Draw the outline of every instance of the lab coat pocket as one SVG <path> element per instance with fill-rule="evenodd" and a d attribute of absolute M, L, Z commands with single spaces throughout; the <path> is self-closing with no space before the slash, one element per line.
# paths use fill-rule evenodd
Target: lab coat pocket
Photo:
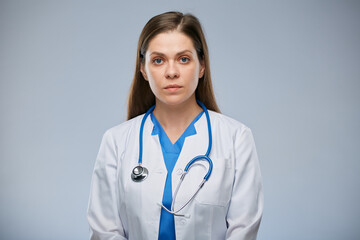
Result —
<path fill-rule="evenodd" d="M 196 240 L 219 240 L 225 239 L 225 235 L 227 227 L 226 224 L 226 207 L 217 205 L 205 204 L 199 202 L 195 199 L 194 213 L 193 218 L 195 225 L 195 229 L 197 229 L 194 234 Z"/>

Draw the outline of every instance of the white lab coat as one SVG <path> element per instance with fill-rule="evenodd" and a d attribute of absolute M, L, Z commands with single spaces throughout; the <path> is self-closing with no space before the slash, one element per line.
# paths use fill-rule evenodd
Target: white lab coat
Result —
<path fill-rule="evenodd" d="M 94 168 L 87 216 L 90 225 L 91 239 L 105 239 L 118 240 L 122 239 L 145 240 L 156 240 L 158 236 L 162 197 L 167 173 L 158 136 L 151 134 L 154 126 L 149 116 L 145 122 L 143 136 L 143 166 L 149 169 L 149 176 L 142 182 L 133 182 L 131 178 L 132 169 L 138 165 L 139 141 L 139 131 L 143 114 L 108 130 L 104 135 Z M 209 179 L 193 200 L 180 213 L 185 213 L 186 217 L 175 216 L 175 223 L 176 239 L 196 240 L 225 239 L 248 240 L 256 239 L 257 232 L 260 224 L 263 208 L 263 201 L 261 177 L 257 155 L 251 130 L 243 124 L 216 112 L 209 111 L 212 129 L 213 141 L 210 157 L 213 162 L 213 170 Z M 183 147 L 172 174 L 172 188 L 174 192 L 184 168 L 189 161 L 195 156 L 205 154 L 208 147 L 208 132 L 205 113 L 194 125 L 198 134 L 186 137 Z M 201 161 L 191 167 L 181 186 L 176 199 L 175 210 L 182 206 L 194 193 L 207 171 L 207 161 Z"/>

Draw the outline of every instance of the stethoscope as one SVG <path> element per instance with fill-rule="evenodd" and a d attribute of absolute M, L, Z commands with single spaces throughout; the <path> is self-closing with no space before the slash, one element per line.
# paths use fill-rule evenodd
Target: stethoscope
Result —
<path fill-rule="evenodd" d="M 193 158 L 186 166 L 174 193 L 174 195 L 171 206 L 171 210 L 167 209 L 163 204 L 159 204 L 163 209 L 172 214 L 176 216 L 186 216 L 178 213 L 180 211 L 192 201 L 203 186 L 210 176 L 213 168 L 213 164 L 209 156 L 211 150 L 212 144 L 212 136 L 210 120 L 209 114 L 207 109 L 204 104 L 197 100 L 197 102 L 203 109 L 206 116 L 208 129 L 209 142 L 207 151 L 205 155 L 199 155 Z M 200 160 L 206 160 L 209 165 L 207 174 L 204 177 L 197 190 L 187 202 L 181 207 L 175 211 L 174 206 L 175 201 L 179 188 L 190 168 L 193 164 Z M 142 166 L 142 161 L 143 139 L 143 130 L 145 122 L 149 114 L 155 109 L 155 104 L 146 112 L 143 118 L 140 126 L 139 143 L 139 156 L 138 165 L 132 170 L 131 177 L 134 182 L 140 182 L 146 179 L 149 173 L 147 168 Z"/>

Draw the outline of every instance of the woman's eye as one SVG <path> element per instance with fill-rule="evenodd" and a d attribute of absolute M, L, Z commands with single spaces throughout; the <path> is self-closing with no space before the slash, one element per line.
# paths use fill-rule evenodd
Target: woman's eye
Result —
<path fill-rule="evenodd" d="M 189 62 L 190 59 L 186 57 L 181 57 L 180 60 L 181 63 L 185 63 Z"/>
<path fill-rule="evenodd" d="M 162 59 L 158 58 L 157 58 L 153 60 L 153 63 L 156 64 L 160 64 L 164 61 Z"/>

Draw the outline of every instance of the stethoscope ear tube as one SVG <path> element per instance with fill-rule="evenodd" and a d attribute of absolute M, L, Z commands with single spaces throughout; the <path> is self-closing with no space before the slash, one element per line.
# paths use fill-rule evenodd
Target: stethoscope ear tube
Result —
<path fill-rule="evenodd" d="M 204 184 L 207 180 L 205 179 L 203 179 L 195 193 L 192 196 L 184 205 L 177 210 L 175 212 L 174 208 L 175 200 L 179 189 L 187 172 L 184 172 L 178 184 L 174 193 L 174 194 L 171 206 L 171 210 L 169 210 L 162 204 L 161 203 L 162 208 L 163 208 L 168 212 L 177 216 L 185 216 L 177 213 L 179 212 L 189 204 L 195 197 L 198 193 L 201 188 L 202 188 Z"/>
<path fill-rule="evenodd" d="M 198 193 L 200 189 L 204 186 L 205 182 L 207 181 L 211 174 L 213 166 L 213 164 L 211 160 L 208 156 L 203 155 L 199 155 L 199 156 L 194 157 L 186 166 L 182 175 L 181 174 L 180 180 L 174 192 L 173 200 L 172 201 L 171 210 L 168 210 L 162 203 L 161 205 L 165 210 L 177 216 L 183 216 L 177 213 L 180 211 L 192 201 Z M 174 208 L 175 200 L 180 187 L 190 167 L 197 161 L 202 160 L 202 159 L 206 159 L 209 164 L 208 172 L 207 173 L 204 177 L 197 190 L 196 191 L 188 201 L 181 207 L 177 210 L 175 212 Z"/>

